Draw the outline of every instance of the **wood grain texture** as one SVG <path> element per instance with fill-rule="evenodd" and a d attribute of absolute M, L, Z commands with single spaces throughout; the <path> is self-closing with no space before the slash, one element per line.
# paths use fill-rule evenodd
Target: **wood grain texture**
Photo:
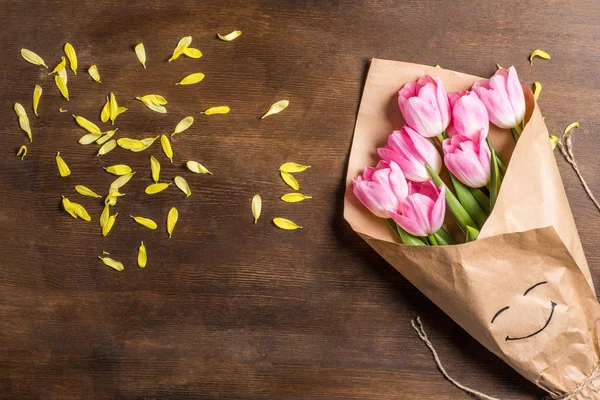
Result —
<path fill-rule="evenodd" d="M 516 66 L 524 83 L 539 81 L 544 85 L 539 102 L 550 131 L 557 134 L 571 121 L 581 121 L 574 143 L 578 162 L 591 187 L 600 193 L 600 175 L 596 174 L 598 142 L 594 134 L 600 120 L 600 80 L 596 71 L 600 58 L 600 5 L 595 1 L 444 2 L 426 1 L 161 1 L 0 1 L 4 39 L 0 43 L 0 170 L 0 254 L 0 398 L 35 399 L 468 399 L 440 376 L 428 352 L 409 324 L 419 314 L 451 375 L 466 384 L 502 399 L 537 399 L 544 395 L 467 335 L 354 234 L 342 217 L 344 174 L 357 109 L 369 59 L 375 57 L 435 65 L 483 76 L 493 74 L 496 63 Z M 118 137 L 142 138 L 170 132 L 183 116 L 194 115 L 196 124 L 173 140 L 175 163 L 169 164 L 157 143 L 143 153 L 130 153 L 118 148 L 104 157 L 95 157 L 96 147 L 76 144 L 83 131 L 73 123 L 71 112 L 98 121 L 105 96 L 112 91 L 128 111 L 117 118 Z M 587 199 L 570 167 L 556 154 L 594 278 L 600 279 L 600 246 L 597 242 L 598 213 Z M 100 201 L 79 196 L 73 189 L 79 183 L 104 194 L 113 178 L 100 167 L 123 162 L 138 171 L 115 208 L 120 214 L 109 237 L 101 237 L 97 220 L 103 207 Z M 46 70 L 23 62 L 18 51 L 23 46 L 39 53 L 53 68 L 69 40 L 79 54 L 78 76 L 69 75 L 70 102 L 63 101 Z M 287 160 L 314 166 L 298 176 L 302 192 L 314 198 L 294 205 L 281 202 L 278 197 L 289 191 L 278 176 L 277 167 Z M 183 174 L 193 190 L 189 198 L 175 188 L 147 197 L 142 190 L 151 183 L 149 155 L 159 158 L 163 182 Z M 23 163 L 13 155 L 27 137 L 19 131 L 12 104 L 21 101 L 30 116 L 34 140 Z M 205 57 L 166 62 L 180 37 L 190 35 Z M 72 219 L 60 209 L 61 194 L 85 205 L 95 220 L 89 223 Z M 133 98 L 155 92 L 168 98 L 168 114 L 155 114 Z M 275 216 L 288 217 L 305 228 L 291 233 L 279 230 L 269 222 Z M 125 272 L 115 272 L 95 258 L 104 250 L 125 263 Z M 164 228 L 169 207 L 177 206 L 181 218 L 170 241 Z M 292 104 L 282 114 L 259 120 L 270 104 L 286 97 Z M 254 226 L 249 202 L 256 192 L 263 196 L 263 217 Z M 202 162 L 214 175 L 193 175 L 182 168 L 187 159 Z M 61 180 L 53 161 L 59 150 L 74 174 Z M 147 245 L 149 262 L 143 271 L 134 264 L 140 239 Z M 128 218 L 129 214 L 150 217 L 160 224 L 156 231 L 147 230 Z M 174 84 L 193 71 L 207 74 L 202 83 L 185 87 Z M 210 106 L 227 104 L 233 109 L 229 115 L 204 116 L 199 113 Z M 537 60 L 531 68 L 526 57 L 537 47 L 550 52 L 552 61 Z M 31 100 L 35 83 L 44 88 L 37 119 L 32 113 Z M 132 46 L 144 41 L 148 56 L 146 71 L 137 60 Z M 244 31 L 240 38 L 227 44 L 214 36 L 237 29 Z M 103 83 L 94 83 L 85 71 L 97 63 Z"/>

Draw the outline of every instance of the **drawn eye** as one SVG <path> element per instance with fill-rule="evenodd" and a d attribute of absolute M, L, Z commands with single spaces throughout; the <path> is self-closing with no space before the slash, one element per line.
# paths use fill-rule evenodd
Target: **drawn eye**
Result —
<path fill-rule="evenodd" d="M 503 312 L 509 309 L 511 307 L 507 306 L 505 307 L 504 307 L 497 312 L 494 316 L 491 321 L 492 324 L 496 318 Z"/>

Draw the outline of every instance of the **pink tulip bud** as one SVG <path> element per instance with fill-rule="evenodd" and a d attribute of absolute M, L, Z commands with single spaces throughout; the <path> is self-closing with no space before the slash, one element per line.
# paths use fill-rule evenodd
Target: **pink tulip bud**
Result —
<path fill-rule="evenodd" d="M 423 183 L 410 182 L 408 187 L 409 193 L 403 204 L 401 214 L 391 211 L 389 213 L 391 217 L 396 223 L 410 234 L 423 237 L 437 232 L 441 227 L 444 220 L 446 206 L 445 197 L 445 188 L 443 185 L 438 189 L 431 180 Z"/>
<path fill-rule="evenodd" d="M 484 103 L 488 112 L 489 118 L 492 123 L 501 128 L 508 129 L 518 126 L 524 119 L 526 108 L 524 93 L 515 68 L 511 66 L 508 70 L 504 69 L 500 69 L 488 80 L 477 81 L 473 84 L 472 89 Z"/>
<path fill-rule="evenodd" d="M 444 163 L 450 172 L 461 182 L 467 186 L 473 188 L 478 188 L 486 185 L 490 178 L 490 165 L 491 153 L 482 131 L 478 142 L 465 135 L 457 135 L 443 141 L 443 145 L 444 159 Z"/>
<path fill-rule="evenodd" d="M 434 137 L 445 131 L 449 124 L 450 120 L 450 110 L 447 95 L 442 82 L 439 77 L 434 80 L 430 75 L 424 75 L 416 82 L 407 83 L 399 92 L 398 102 L 401 111 L 408 126 L 412 128 L 425 137 Z"/>
<path fill-rule="evenodd" d="M 439 173 L 441 169 L 441 158 L 435 146 L 427 139 L 420 135 L 414 130 L 405 125 L 402 129 L 393 132 L 388 138 L 386 147 L 377 149 L 379 155 L 384 161 L 397 163 L 407 179 L 417 182 L 421 182 L 430 180 L 430 176 L 425 167 L 426 163 L 434 170 Z"/>
<path fill-rule="evenodd" d="M 489 130 L 489 120 L 487 111 L 484 103 L 479 98 L 475 92 L 469 91 L 463 91 L 458 93 L 452 93 L 448 95 L 451 111 L 452 119 L 447 131 L 450 136 L 461 135 L 465 135 L 474 140 L 478 141 L 483 130 L 484 137 L 487 137 Z"/>
<path fill-rule="evenodd" d="M 355 177 L 353 180 L 353 191 L 355 195 L 372 213 L 381 218 L 390 218 L 388 210 L 393 210 L 397 211 L 401 210 L 401 205 L 408 193 L 408 189 L 407 182 L 402 171 L 394 161 L 390 162 L 380 161 L 376 167 L 366 167 L 363 172 L 362 176 Z"/>

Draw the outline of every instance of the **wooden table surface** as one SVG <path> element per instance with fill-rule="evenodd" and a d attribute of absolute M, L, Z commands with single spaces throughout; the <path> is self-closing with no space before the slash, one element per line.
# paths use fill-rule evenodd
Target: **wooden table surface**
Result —
<path fill-rule="evenodd" d="M 600 145 L 593 132 L 600 122 L 600 29 L 600 7 L 596 1 L 443 2 L 425 1 L 151 1 L 1 1 L 3 33 L 0 45 L 1 108 L 0 309 L 0 399 L 469 399 L 440 376 L 429 353 L 410 326 L 410 320 L 420 315 L 451 375 L 474 388 L 502 399 L 538 399 L 544 394 L 477 343 L 373 251 L 352 231 L 342 218 L 345 169 L 361 92 L 371 57 L 427 64 L 484 76 L 492 75 L 496 64 L 516 66 L 524 83 L 541 82 L 543 89 L 539 102 L 549 130 L 557 135 L 569 122 L 580 121 L 575 140 L 575 154 L 591 187 L 600 193 L 597 157 Z M 97 121 L 105 96 L 112 91 L 128 111 L 117 119 L 117 137 L 142 138 L 170 132 L 183 116 L 194 115 L 196 123 L 173 141 L 174 163 L 169 164 L 157 143 L 141 154 L 118 149 L 102 157 L 95 157 L 97 146 L 76 143 L 84 131 L 73 122 L 72 113 Z M 599 216 L 559 152 L 557 158 L 592 271 L 600 290 L 600 247 L 596 238 Z M 120 213 L 111 235 L 102 238 L 98 223 L 102 202 L 77 195 L 73 186 L 83 184 L 104 194 L 113 178 L 101 167 L 119 163 L 131 165 L 137 173 L 113 211 Z M 54 68 L 67 41 L 77 49 L 80 66 L 76 77 L 69 72 L 70 103 L 61 98 L 48 71 L 25 62 L 18 52 L 23 47 L 36 51 Z M 277 167 L 287 160 L 310 164 L 313 168 L 297 176 L 303 193 L 314 196 L 310 201 L 286 205 L 278 197 L 289 191 L 278 176 Z M 188 198 L 174 187 L 153 197 L 142 192 L 150 182 L 149 155 L 161 160 L 163 182 L 183 174 L 194 193 Z M 183 58 L 166 63 L 179 38 L 188 35 L 205 56 L 198 60 Z M 60 208 L 61 194 L 84 205 L 93 217 L 90 223 L 73 219 Z M 134 98 L 151 92 L 166 96 L 168 114 L 153 113 Z M 21 101 L 30 116 L 34 140 L 28 144 L 11 107 Z M 171 240 L 164 231 L 167 209 L 177 206 L 181 217 Z M 263 218 L 253 225 L 249 201 L 256 192 L 264 198 Z M 297 231 L 280 231 L 269 221 L 278 216 L 290 218 L 305 228 Z M 289 98 L 291 106 L 279 115 L 260 120 L 270 103 Z M 96 259 L 104 250 L 125 264 L 125 270 L 117 273 Z M 214 175 L 195 175 L 182 168 L 186 160 L 200 160 Z M 198 70 L 207 76 L 196 86 L 174 86 L 181 77 Z M 72 169 L 72 176 L 60 178 L 53 158 L 59 150 Z M 160 227 L 153 232 L 134 223 L 129 214 L 153 217 Z M 31 101 L 34 84 L 44 87 L 38 119 L 32 114 Z M 148 246 L 149 262 L 144 270 L 135 265 L 140 239 Z M 148 53 L 147 71 L 136 60 L 132 46 L 143 41 Z M 553 59 L 529 64 L 527 57 L 535 47 L 548 51 Z M 199 112 L 214 105 L 230 105 L 230 115 L 204 116 Z M 241 38 L 226 44 L 214 35 L 242 29 Z M 103 83 L 94 83 L 85 71 L 92 63 L 98 66 Z M 27 144 L 30 152 L 22 163 L 14 154 L 19 145 Z"/>

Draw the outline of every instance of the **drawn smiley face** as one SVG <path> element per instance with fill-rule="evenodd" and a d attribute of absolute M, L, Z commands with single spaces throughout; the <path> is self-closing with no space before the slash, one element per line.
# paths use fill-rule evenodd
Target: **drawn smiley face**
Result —
<path fill-rule="evenodd" d="M 537 335 L 546 329 L 549 325 L 553 318 L 555 313 L 555 309 L 558 304 L 551 300 L 549 302 L 550 306 L 549 309 L 548 316 L 543 325 L 533 333 L 523 336 L 515 337 L 508 335 L 506 336 L 505 341 L 515 341 L 527 339 L 533 337 Z M 505 312 L 510 309 L 510 306 L 505 306 L 496 312 L 491 321 L 491 325 Z M 547 281 L 541 281 L 528 288 L 523 295 L 524 297 L 528 295 L 531 291 L 543 285 L 547 285 Z"/>

